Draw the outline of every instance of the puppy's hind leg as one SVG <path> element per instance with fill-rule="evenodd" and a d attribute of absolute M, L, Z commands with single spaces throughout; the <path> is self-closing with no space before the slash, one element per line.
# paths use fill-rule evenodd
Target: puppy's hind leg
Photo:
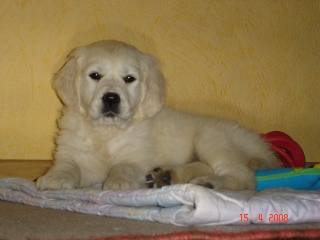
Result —
<path fill-rule="evenodd" d="M 255 188 L 255 177 L 253 172 L 247 172 L 249 173 L 245 176 L 246 177 L 241 179 L 238 175 L 227 174 L 218 176 L 219 175 L 213 175 L 207 176 L 197 177 L 191 180 L 190 183 L 191 183 L 213 189 L 218 189 L 239 190 L 254 190 Z"/>
<path fill-rule="evenodd" d="M 149 188 L 159 188 L 163 186 L 182 183 L 189 183 L 193 179 L 197 177 L 204 176 L 212 175 L 213 171 L 211 167 L 204 163 L 197 161 L 198 162 L 193 162 L 181 165 L 168 166 L 158 167 L 149 172 L 146 177 L 146 181 Z"/>
<path fill-rule="evenodd" d="M 244 149 L 239 148 L 233 141 L 231 138 L 222 133 L 218 134 L 207 129 L 207 131 L 203 131 L 196 137 L 194 146 L 196 154 L 198 157 L 199 161 L 203 162 L 210 166 L 215 173 L 210 175 L 197 177 L 191 180 L 190 183 L 192 183 L 209 187 L 216 189 L 241 190 L 248 189 L 255 189 L 255 175 L 254 170 L 249 168 L 249 161 L 250 159 Z"/>
<path fill-rule="evenodd" d="M 241 190 L 249 189 L 254 191 L 256 182 L 255 177 L 255 173 L 253 170 L 249 169 L 246 163 L 246 160 L 241 160 L 241 158 L 233 160 L 227 153 L 225 156 L 221 156 L 217 159 L 212 158 L 209 162 L 209 166 L 208 167 L 212 169 L 213 174 L 204 175 L 196 177 L 189 181 L 191 183 L 204 186 L 209 188 L 216 189 Z"/>

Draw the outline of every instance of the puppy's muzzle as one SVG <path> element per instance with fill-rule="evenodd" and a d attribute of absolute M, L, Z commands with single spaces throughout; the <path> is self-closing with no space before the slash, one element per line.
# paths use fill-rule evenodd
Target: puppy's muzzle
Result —
<path fill-rule="evenodd" d="M 102 107 L 102 114 L 107 117 L 113 117 L 117 114 L 119 113 L 119 107 L 121 100 L 120 96 L 116 93 L 110 92 L 106 93 L 102 96 L 103 109 Z"/>

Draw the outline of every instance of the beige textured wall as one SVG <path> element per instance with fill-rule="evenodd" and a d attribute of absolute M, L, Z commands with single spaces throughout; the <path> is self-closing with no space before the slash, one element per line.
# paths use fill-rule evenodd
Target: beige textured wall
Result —
<path fill-rule="evenodd" d="M 50 159 L 53 148 L 53 136 L 56 130 L 55 123 L 60 103 L 51 89 L 50 82 L 51 76 L 63 64 L 65 55 L 74 47 L 102 39 L 112 38 L 128 42 L 145 51 L 152 53 L 159 58 L 168 81 L 168 97 L 167 104 L 172 107 L 206 115 L 216 115 L 238 120 L 248 127 L 260 132 L 275 130 L 285 131 L 298 141 L 305 151 L 308 161 L 320 161 L 320 112 L 319 108 L 320 96 L 319 74 L 320 32 L 319 1 L 315 0 L 287 1 L 265 1 L 261 0 L 239 1 L 187 0 L 183 1 L 167 0 L 111 0 L 107 1 L 91 0 L 0 0 L 0 11 L 0 159 Z"/>

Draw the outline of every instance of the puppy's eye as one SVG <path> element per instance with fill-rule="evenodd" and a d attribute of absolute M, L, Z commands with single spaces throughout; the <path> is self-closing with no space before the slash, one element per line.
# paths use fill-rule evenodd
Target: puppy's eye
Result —
<path fill-rule="evenodd" d="M 123 78 L 123 79 L 127 84 L 128 82 L 128 84 L 133 82 L 137 79 L 135 77 L 129 75 Z"/>
<path fill-rule="evenodd" d="M 99 81 L 100 80 L 102 76 L 98 73 L 96 72 L 94 72 L 90 74 L 89 77 L 94 80 Z"/>

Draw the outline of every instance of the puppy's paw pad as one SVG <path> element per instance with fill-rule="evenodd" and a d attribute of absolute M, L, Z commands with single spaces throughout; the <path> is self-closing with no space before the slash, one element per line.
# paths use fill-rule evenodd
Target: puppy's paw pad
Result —
<path fill-rule="evenodd" d="M 150 174 L 146 175 L 146 183 L 148 188 L 153 188 L 155 183 L 155 176 L 154 178 L 153 174 L 149 173 Z"/>
<path fill-rule="evenodd" d="M 146 175 L 146 183 L 149 189 L 150 188 L 159 188 L 163 186 L 170 185 L 171 185 L 171 175 L 170 171 L 165 171 L 162 169 L 158 167 L 154 169 Z"/>

